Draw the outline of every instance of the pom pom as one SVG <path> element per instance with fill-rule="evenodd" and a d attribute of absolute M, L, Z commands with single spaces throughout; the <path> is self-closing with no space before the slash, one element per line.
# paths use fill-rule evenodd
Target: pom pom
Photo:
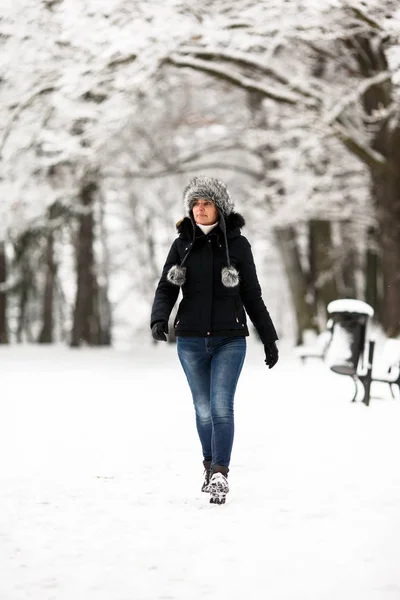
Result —
<path fill-rule="evenodd" d="M 182 267 L 178 265 L 173 265 L 168 272 L 167 276 L 167 280 L 171 283 L 178 286 L 182 286 L 185 282 L 186 278 L 186 267 Z"/>
<path fill-rule="evenodd" d="M 239 276 L 238 271 L 232 266 L 228 266 L 230 267 L 224 267 L 222 270 L 222 277 L 221 275 L 222 282 L 225 287 L 231 287 L 229 288 L 236 287 L 239 283 Z"/>

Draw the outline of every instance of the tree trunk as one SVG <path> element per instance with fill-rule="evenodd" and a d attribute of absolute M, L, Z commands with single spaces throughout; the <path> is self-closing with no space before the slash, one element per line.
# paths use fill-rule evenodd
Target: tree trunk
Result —
<path fill-rule="evenodd" d="M 338 291 L 336 279 L 333 242 L 332 239 L 331 224 L 329 221 L 321 220 L 311 220 L 309 224 L 309 257 L 311 278 L 311 283 L 314 293 L 316 309 L 316 313 L 325 325 L 327 317 L 327 305 L 332 301 L 338 298 Z"/>
<path fill-rule="evenodd" d="M 31 269 L 26 257 L 24 254 L 21 258 L 20 273 L 21 278 L 18 286 L 19 300 L 18 322 L 17 327 L 16 338 L 18 343 L 23 343 L 24 331 L 26 335 L 26 340 L 30 343 L 34 341 L 33 338 L 28 315 L 28 306 L 32 284 L 32 276 Z"/>
<path fill-rule="evenodd" d="M 339 276 L 337 284 L 338 290 L 338 295 L 344 298 L 358 298 L 357 274 L 360 270 L 359 263 L 359 253 L 356 246 L 357 240 L 354 231 L 354 224 L 349 220 L 339 222 L 340 230 L 341 250 L 338 255 L 339 261 L 338 267 L 339 269 Z"/>
<path fill-rule="evenodd" d="M 367 233 L 367 246 L 365 264 L 365 294 L 364 292 L 365 301 L 373 307 L 374 311 L 374 319 L 378 322 L 382 322 L 383 283 L 382 278 L 382 274 L 381 261 L 379 253 L 378 240 L 377 241 L 378 233 L 376 228 L 370 227 Z"/>
<path fill-rule="evenodd" d="M 313 329 L 318 331 L 318 326 L 314 318 L 313 311 L 313 307 L 308 288 L 307 278 L 303 271 L 296 240 L 296 234 L 293 227 L 275 229 L 275 236 L 278 248 L 279 248 L 288 281 L 296 318 L 296 343 L 301 344 L 303 340 L 303 332 L 308 329 Z"/>
<path fill-rule="evenodd" d="M 98 287 L 95 270 L 94 251 L 94 218 L 93 214 L 97 183 L 90 181 L 82 185 L 80 197 L 80 210 L 76 254 L 77 286 L 71 341 L 71 347 L 78 347 L 83 342 L 92 345 L 99 345 L 101 341 L 101 331 L 99 314 Z"/>
<path fill-rule="evenodd" d="M 101 283 L 98 290 L 99 304 L 100 334 L 99 344 L 103 346 L 111 346 L 112 342 L 112 309 L 109 297 L 109 284 L 111 265 L 110 252 L 109 254 L 107 231 L 105 224 L 105 207 L 103 197 L 99 202 L 99 235 L 102 249 L 101 272 Z"/>
<path fill-rule="evenodd" d="M 5 247 L 5 243 L 0 241 L 0 344 L 7 344 L 8 342 L 7 312 L 7 294 L 6 289 L 2 289 L 2 286 L 6 286 L 7 272 L 6 254 Z"/>
<path fill-rule="evenodd" d="M 318 326 L 314 316 L 312 297 L 309 293 L 308 276 L 304 271 L 301 261 L 297 241 L 296 231 L 294 227 L 288 226 L 276 228 L 274 232 L 276 242 L 282 261 L 291 297 L 296 326 L 295 336 L 296 344 L 301 344 L 303 340 L 303 332 L 312 329 L 318 331 Z M 275 194 L 279 194 L 283 200 L 285 193 L 283 183 L 273 178 L 271 174 L 278 166 L 278 160 L 272 146 L 266 144 L 259 149 L 258 155 L 262 163 L 262 172 L 266 175 L 263 183 L 265 190 L 276 187 Z M 248 105 L 252 118 L 252 128 L 268 131 L 268 125 L 267 112 L 263 102 L 265 94 L 253 91 L 247 94 Z M 270 200 L 266 194 L 265 201 L 268 211 L 274 210 Z"/>
<path fill-rule="evenodd" d="M 400 173 L 393 172 L 389 173 L 381 173 L 373 176 L 374 191 L 377 202 L 377 212 L 382 261 L 383 286 L 382 324 L 386 334 L 390 337 L 396 337 L 400 335 Z M 398 170 L 400 163 L 400 146 L 398 146 L 398 160 L 396 166 Z M 397 144 L 400 144 L 400 129 Z M 393 171 L 396 165 L 392 163 Z"/>
<path fill-rule="evenodd" d="M 400 130 L 397 112 L 390 117 L 383 113 L 382 117 L 374 123 L 374 135 L 372 147 L 387 159 L 384 167 L 371 166 L 370 170 L 372 185 L 372 192 L 375 202 L 376 212 L 379 229 L 383 278 L 383 287 L 382 324 L 385 332 L 388 336 L 393 337 L 400 335 L 400 174 L 399 170 L 400 160 Z M 361 73 L 365 77 L 370 77 L 389 69 L 385 52 L 385 39 L 379 34 L 375 36 L 360 35 L 355 37 L 356 42 L 354 46 Z M 371 117 L 375 115 L 396 102 L 391 81 L 387 80 L 369 87 L 363 97 L 363 103 L 366 114 Z"/>
<path fill-rule="evenodd" d="M 59 215 L 60 209 L 57 204 L 53 204 L 49 210 L 49 228 L 47 236 L 46 255 L 46 276 L 43 301 L 42 318 L 42 328 L 37 342 L 42 344 L 49 343 L 53 343 L 54 339 L 53 333 L 54 327 L 54 306 L 55 284 L 57 272 L 57 266 L 54 254 L 54 229 L 53 222 Z"/>
<path fill-rule="evenodd" d="M 57 331 L 58 339 L 66 344 L 70 343 L 70 339 L 71 333 L 67 326 L 69 311 L 68 303 L 63 289 L 58 272 L 57 273 L 55 284 L 55 298 L 56 316 L 55 323 L 57 326 Z"/>

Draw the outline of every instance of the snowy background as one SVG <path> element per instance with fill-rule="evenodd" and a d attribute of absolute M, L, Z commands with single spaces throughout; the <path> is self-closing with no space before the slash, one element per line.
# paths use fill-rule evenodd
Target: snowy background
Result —
<path fill-rule="evenodd" d="M 398 467 L 400 403 L 391 399 L 387 386 L 375 384 L 370 407 L 351 402 L 352 380 L 333 374 L 319 360 L 302 367 L 284 342 L 281 361 L 271 372 L 264 366 L 261 346 L 250 337 L 247 358 L 236 396 L 236 436 L 230 475 L 231 490 L 225 506 L 209 505 L 207 495 L 201 493 L 202 467 L 190 395 L 173 346 L 159 343 L 155 349 L 146 337 L 139 347 L 73 351 L 60 347 L 0 348 L 1 379 L 0 464 L 0 599 L 5 600 L 160 600 L 269 598 L 273 600 L 394 600 L 400 598 L 400 476 Z"/>
<path fill-rule="evenodd" d="M 306 330 L 325 328 L 327 303 L 337 298 L 359 298 L 373 305 L 377 322 L 389 337 L 400 336 L 400 287 L 398 283 L 400 248 L 398 153 L 400 134 L 400 10 L 397 0 L 259 0 L 204 0 L 201 7 L 187 0 L 21 0 L 3 3 L 0 34 L 0 343 L 29 342 L 104 345 L 132 337 L 148 328 L 148 316 L 157 280 L 175 232 L 175 223 L 182 218 L 182 191 L 192 176 L 200 173 L 223 178 L 247 223 L 244 233 L 252 243 L 266 302 L 281 336 L 300 344 Z"/>
<path fill-rule="evenodd" d="M 392 399 L 387 385 L 373 383 L 370 407 L 352 402 L 352 379 L 335 374 L 318 359 L 301 366 L 294 347 L 326 330 L 328 302 L 341 298 L 364 300 L 375 309 L 369 333 L 377 335 L 376 366 L 384 368 L 385 340 L 391 337 L 391 356 L 399 366 L 400 308 L 400 178 L 400 12 L 398 0 L 203 0 L 202 4 L 184 0 L 19 0 L 2 2 L 0 28 L 0 600 L 241 600 L 249 595 L 272 600 L 400 600 L 400 549 L 399 398 Z M 201 492 L 202 462 L 191 399 L 173 344 L 152 344 L 148 320 L 158 278 L 182 213 L 182 191 L 192 176 L 200 173 L 223 178 L 247 224 L 243 232 L 251 242 L 264 299 L 279 333 L 280 363 L 269 372 L 253 330 L 236 398 L 236 432 L 227 505 L 214 507 Z"/>

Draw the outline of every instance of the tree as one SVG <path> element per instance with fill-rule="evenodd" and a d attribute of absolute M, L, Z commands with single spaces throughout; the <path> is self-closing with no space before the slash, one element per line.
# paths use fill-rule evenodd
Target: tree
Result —
<path fill-rule="evenodd" d="M 45 258 L 44 262 L 46 271 L 45 274 L 45 281 L 43 294 L 42 315 L 42 325 L 38 340 L 41 344 L 53 343 L 54 339 L 54 316 L 57 272 L 58 266 L 55 254 L 55 232 L 60 226 L 60 220 L 64 217 L 62 208 L 59 203 L 55 203 L 49 207 L 48 216 L 48 224 L 44 231 L 45 239 Z"/>
<path fill-rule="evenodd" d="M 80 197 L 81 201 L 76 238 L 76 264 L 77 278 L 76 295 L 71 338 L 71 347 L 79 347 L 83 341 L 90 345 L 102 345 L 103 340 L 109 336 L 104 336 L 100 313 L 99 290 L 94 252 L 94 210 L 98 186 L 96 182 L 96 175 L 95 173 L 83 183 Z"/>

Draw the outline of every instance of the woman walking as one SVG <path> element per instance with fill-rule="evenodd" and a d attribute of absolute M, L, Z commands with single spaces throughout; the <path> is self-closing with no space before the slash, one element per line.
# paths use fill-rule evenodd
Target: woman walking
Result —
<path fill-rule="evenodd" d="M 200 176 L 192 179 L 184 191 L 184 210 L 187 216 L 177 223 L 178 236 L 173 243 L 167 258 L 156 290 L 151 316 L 152 335 L 155 340 L 166 341 L 169 316 L 182 288 L 182 297 L 173 326 L 177 340 L 178 355 L 192 393 L 198 434 L 201 443 L 205 476 L 202 491 L 210 492 L 210 503 L 224 504 L 229 489 L 228 475 L 234 436 L 234 396 L 246 353 L 246 338 L 249 334 L 246 321 L 246 311 L 265 346 L 265 364 L 271 369 L 278 360 L 277 335 L 269 313 L 263 301 L 250 245 L 241 232 L 245 224 L 243 217 L 234 211 L 234 204 L 224 182 L 210 177 Z"/>

